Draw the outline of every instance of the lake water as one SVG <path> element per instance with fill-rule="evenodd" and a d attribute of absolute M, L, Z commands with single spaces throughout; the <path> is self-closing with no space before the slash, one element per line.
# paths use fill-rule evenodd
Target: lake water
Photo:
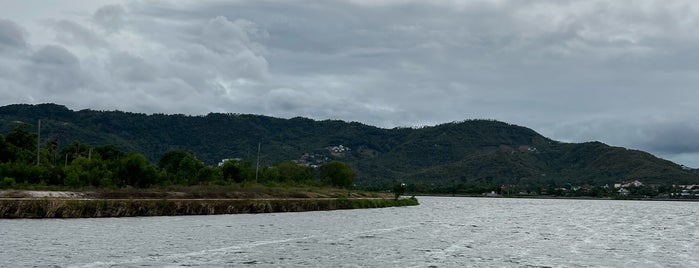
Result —
<path fill-rule="evenodd" d="M 699 267 L 699 202 L 659 202 L 637 201 L 456 198 L 420 197 L 421 206 L 396 208 L 272 214 L 85 219 L 0 220 L 0 267 L 407 267 Z"/>

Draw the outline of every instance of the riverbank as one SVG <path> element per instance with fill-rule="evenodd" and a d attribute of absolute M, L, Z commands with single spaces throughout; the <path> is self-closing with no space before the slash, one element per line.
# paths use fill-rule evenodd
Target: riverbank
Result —
<path fill-rule="evenodd" d="M 393 199 L 375 198 L 342 198 L 302 199 L 81 199 L 59 198 L 6 198 L 0 200 L 0 218 L 76 218 L 109 217 L 158 216 L 234 214 L 251 213 L 295 212 L 349 209 L 380 208 L 402 206 L 413 206 L 419 204 L 416 198 Z"/>
<path fill-rule="evenodd" d="M 489 198 L 520 199 L 549 199 L 572 200 L 603 200 L 626 201 L 666 201 L 689 202 L 699 202 L 699 198 L 654 198 L 632 197 L 622 197 L 624 196 L 609 197 L 573 196 L 563 196 L 541 195 L 511 195 L 507 196 L 499 195 L 457 194 L 415 194 L 415 196 L 432 197 L 455 197 L 478 198 Z"/>

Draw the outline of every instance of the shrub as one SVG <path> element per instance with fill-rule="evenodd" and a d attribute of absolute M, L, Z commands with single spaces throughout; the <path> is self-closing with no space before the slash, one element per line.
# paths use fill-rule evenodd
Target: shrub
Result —
<path fill-rule="evenodd" d="M 395 199 L 396 200 L 405 193 L 407 187 L 405 183 L 398 183 L 393 186 L 393 191 Z"/>
<path fill-rule="evenodd" d="M 16 182 L 14 178 L 6 177 L 1 181 L 0 182 L 0 189 L 10 189 L 15 187 L 16 183 Z"/>

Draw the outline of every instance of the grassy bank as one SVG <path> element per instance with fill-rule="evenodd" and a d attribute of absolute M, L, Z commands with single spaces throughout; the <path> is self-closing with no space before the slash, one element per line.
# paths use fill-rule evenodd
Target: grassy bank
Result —
<path fill-rule="evenodd" d="M 106 217 L 157 216 L 197 215 L 287 212 L 296 212 L 347 209 L 376 208 L 419 205 L 417 199 L 413 198 L 395 200 L 391 199 L 361 199 L 334 198 L 330 199 L 8 199 L 0 200 L 0 218 L 73 218 Z"/>
<path fill-rule="evenodd" d="M 279 199 L 294 198 L 390 198 L 394 196 L 390 193 L 385 193 L 342 189 L 326 187 L 284 185 L 274 186 L 249 183 L 246 184 L 226 185 L 225 186 L 213 185 L 179 186 L 175 185 L 166 187 L 136 188 L 129 187 L 121 188 L 76 188 L 34 185 L 26 185 L 14 189 L 0 190 L 0 198 L 32 198 L 31 191 L 58 192 L 69 192 L 76 193 L 83 198 L 94 199 L 268 199 L 275 198 Z"/>

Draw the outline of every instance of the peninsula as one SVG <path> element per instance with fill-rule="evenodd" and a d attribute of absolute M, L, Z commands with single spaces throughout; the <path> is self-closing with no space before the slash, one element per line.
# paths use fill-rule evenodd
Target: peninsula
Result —
<path fill-rule="evenodd" d="M 395 198 L 386 194 L 362 192 L 352 192 L 324 189 L 280 189 L 261 187 L 251 187 L 242 191 L 231 191 L 227 194 L 216 190 L 204 194 L 194 189 L 188 192 L 177 192 L 130 190 L 83 192 L 61 191 L 32 191 L 12 190 L 0 191 L 0 218 L 74 218 L 152 216 L 203 215 L 254 213 L 296 212 L 349 209 L 382 208 L 387 207 L 419 205 L 416 198 Z"/>

